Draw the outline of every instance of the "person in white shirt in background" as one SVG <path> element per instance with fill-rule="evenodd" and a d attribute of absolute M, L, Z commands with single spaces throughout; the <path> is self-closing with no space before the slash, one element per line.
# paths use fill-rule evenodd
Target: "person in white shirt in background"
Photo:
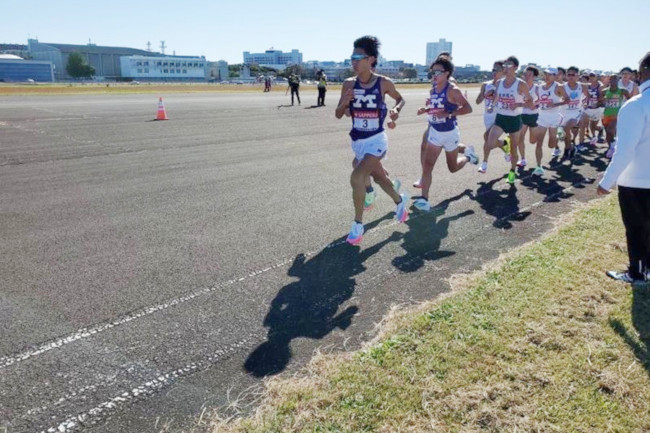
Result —
<path fill-rule="evenodd" d="M 619 87 L 625 90 L 627 90 L 631 97 L 639 94 L 639 86 L 632 80 L 633 74 L 633 70 L 629 67 L 625 67 L 621 69 L 619 74 L 620 78 L 618 84 Z"/>
<path fill-rule="evenodd" d="M 617 280 L 635 284 L 650 281 L 650 90 L 650 51 L 641 60 L 639 67 L 640 92 L 625 103 L 619 111 L 617 129 L 618 143 L 612 159 L 597 189 L 599 195 L 609 194 L 614 186 L 618 185 L 620 204 L 623 222 L 625 226 L 629 260 L 628 271 L 607 271 L 607 275 Z"/>

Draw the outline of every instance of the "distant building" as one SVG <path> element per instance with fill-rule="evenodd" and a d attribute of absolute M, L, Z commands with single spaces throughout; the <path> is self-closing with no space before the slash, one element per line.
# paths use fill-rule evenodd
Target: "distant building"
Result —
<path fill-rule="evenodd" d="M 54 68 L 52 62 L 46 61 L 41 61 L 25 60 L 18 56 L 10 54 L 0 54 L 0 81 L 5 82 L 25 82 L 29 81 L 40 82 L 54 82 Z"/>
<path fill-rule="evenodd" d="M 426 48 L 426 65 L 429 66 L 438 56 L 442 52 L 447 52 L 452 53 L 452 42 L 443 38 L 436 42 L 431 42 L 427 43 Z"/>
<path fill-rule="evenodd" d="M 120 63 L 121 67 L 120 74 L 122 78 L 128 78 L 140 81 L 206 81 L 206 62 L 205 57 L 191 56 L 166 56 L 162 55 L 154 56 L 144 56 L 136 55 L 134 56 L 124 56 L 120 57 Z"/>
<path fill-rule="evenodd" d="M 271 49 L 266 51 L 263 53 L 251 53 L 247 51 L 243 52 L 243 63 L 251 65 L 254 64 L 261 66 L 280 70 L 284 70 L 287 66 L 294 65 L 298 65 L 302 64 L 302 54 L 296 49 L 294 49 L 290 52 L 283 52 L 279 50 L 275 50 Z"/>
<path fill-rule="evenodd" d="M 207 80 L 212 82 L 217 81 L 224 81 L 229 80 L 229 73 L 228 62 L 221 60 L 216 62 L 207 62 L 206 76 Z"/>
<path fill-rule="evenodd" d="M 31 57 L 35 60 L 48 61 L 54 63 L 54 70 L 55 80 L 67 80 L 71 79 L 66 70 L 69 55 L 74 52 L 80 53 L 84 58 L 87 63 L 95 69 L 95 76 L 99 78 L 116 79 L 121 78 L 121 56 L 160 56 L 160 54 L 142 50 L 130 48 L 98 46 L 94 44 L 80 45 L 49 43 L 41 43 L 35 39 L 28 39 L 28 50 Z"/>

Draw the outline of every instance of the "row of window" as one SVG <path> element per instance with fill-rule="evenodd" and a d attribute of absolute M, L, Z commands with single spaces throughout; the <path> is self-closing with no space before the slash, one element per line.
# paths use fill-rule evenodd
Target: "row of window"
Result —
<path fill-rule="evenodd" d="M 185 69 L 164 69 L 163 68 L 162 73 L 166 73 L 175 74 L 173 73 L 182 74 L 187 74 L 189 70 Z M 147 74 L 151 71 L 150 70 L 149 68 L 137 68 L 137 73 L 141 74 L 143 73 Z"/>
<path fill-rule="evenodd" d="M 203 68 L 204 64 L 200 62 L 176 62 L 156 61 L 158 62 L 150 61 L 137 61 L 135 66 L 147 66 L 170 67 L 192 67 Z"/>

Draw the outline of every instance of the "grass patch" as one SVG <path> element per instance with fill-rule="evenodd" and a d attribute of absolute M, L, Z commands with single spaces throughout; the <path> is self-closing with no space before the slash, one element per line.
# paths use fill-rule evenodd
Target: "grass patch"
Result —
<path fill-rule="evenodd" d="M 604 270 L 626 263 L 624 235 L 616 200 L 612 197 L 594 202 L 571 215 L 570 222 L 543 239 L 516 250 L 481 272 L 455 280 L 456 291 L 444 298 L 411 311 L 393 313 L 380 337 L 359 352 L 317 356 L 303 375 L 293 378 L 274 378 L 268 381 L 263 401 L 253 416 L 224 420 L 216 414 L 196 427 L 197 431 L 234 432 L 598 432 L 631 432 L 650 431 L 650 389 L 648 351 L 650 332 L 650 298 L 647 288 L 634 288 L 606 278 Z"/>

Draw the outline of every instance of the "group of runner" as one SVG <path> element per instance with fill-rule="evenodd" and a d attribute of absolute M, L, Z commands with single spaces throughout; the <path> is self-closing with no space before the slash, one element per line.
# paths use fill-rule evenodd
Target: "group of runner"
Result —
<path fill-rule="evenodd" d="M 516 77 L 520 62 L 514 55 L 494 63 L 492 70 L 493 79 L 482 84 L 476 103 L 485 105 L 484 120 L 486 130 L 484 136 L 483 159 L 477 171 L 487 173 L 490 151 L 500 147 L 511 165 L 506 181 L 512 184 L 516 179 L 517 167 L 527 167 L 525 143 L 526 131 L 535 149 L 536 166 L 532 175 L 540 176 L 544 174 L 542 163 L 544 138 L 549 133 L 548 146 L 553 149 L 553 157 L 562 156 L 562 160 L 573 159 L 577 148 L 575 141 L 595 145 L 603 128 L 609 145 L 608 157 L 613 153 L 616 131 L 616 115 L 625 100 L 639 92 L 630 68 L 625 68 L 618 74 L 598 76 L 595 72 L 585 71 L 581 73 L 578 68 L 546 68 L 542 72 L 535 66 L 526 66 L 523 79 Z M 363 213 L 372 207 L 376 196 L 371 179 L 392 198 L 396 206 L 396 218 L 400 223 L 408 220 L 407 193 L 400 193 L 400 181 L 391 181 L 381 162 L 387 151 L 388 141 L 383 125 L 386 118 L 388 127 L 393 129 L 405 102 L 390 79 L 375 73 L 380 43 L 375 36 L 365 36 L 355 40 L 351 63 L 356 76 L 345 81 L 335 113 L 337 118 L 352 117 L 351 145 L 355 155 L 351 177 L 355 215 L 347 240 L 352 246 L 360 243 L 364 234 Z M 457 116 L 471 113 L 473 109 L 452 78 L 454 68 L 449 53 L 442 53 L 430 66 L 429 71 L 432 87 L 425 105 L 418 109 L 417 115 L 427 114 L 428 122 L 420 147 L 421 178 L 412 185 L 422 190 L 421 195 L 412 205 L 422 211 L 430 211 L 429 195 L 432 179 L 432 170 L 444 148 L 448 170 L 454 173 L 468 164 L 478 165 L 479 159 L 473 146 L 461 144 Z M 387 93 L 396 103 L 389 111 L 384 99 Z M 564 154 L 559 149 L 559 140 L 564 141 Z"/>

